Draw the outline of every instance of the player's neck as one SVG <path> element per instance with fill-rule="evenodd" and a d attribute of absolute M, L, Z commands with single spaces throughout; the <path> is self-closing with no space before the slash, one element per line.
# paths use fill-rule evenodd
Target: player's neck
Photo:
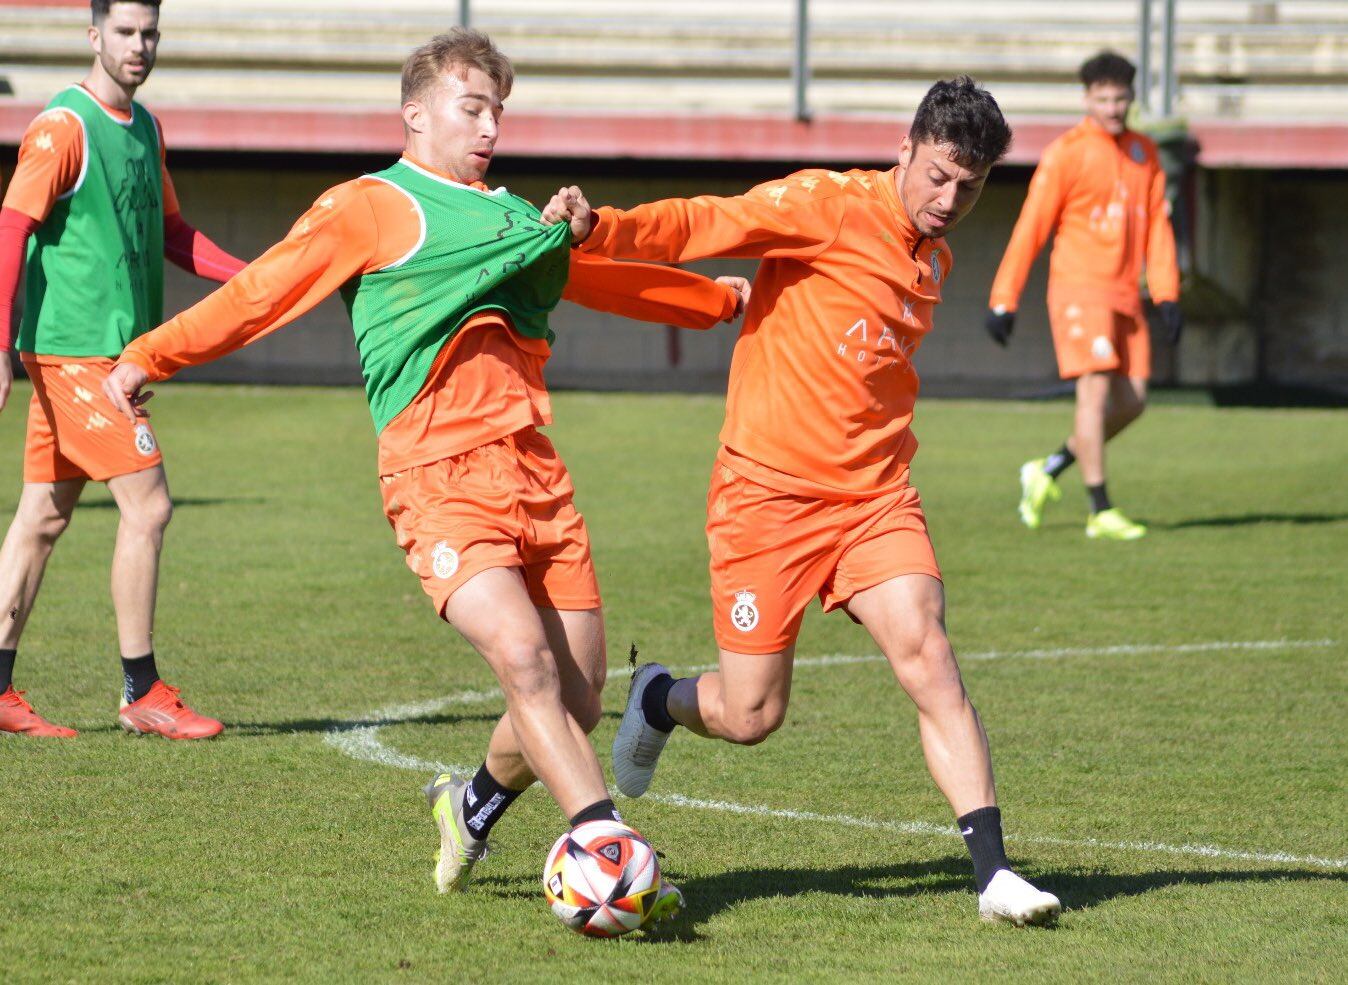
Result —
<path fill-rule="evenodd" d="M 481 181 L 465 180 L 457 175 L 451 167 L 434 163 L 429 159 L 429 155 L 422 156 L 410 141 L 405 147 L 402 155 L 404 159 L 422 169 L 445 179 L 461 184 L 470 185 L 483 185 Z"/>
<path fill-rule="evenodd" d="M 96 62 L 81 85 L 107 107 L 129 113 L 137 87 L 125 87 L 103 71 L 100 63 Z"/>

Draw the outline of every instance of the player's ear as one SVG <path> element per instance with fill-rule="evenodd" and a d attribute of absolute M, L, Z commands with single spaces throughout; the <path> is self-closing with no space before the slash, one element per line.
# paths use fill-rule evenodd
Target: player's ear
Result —
<path fill-rule="evenodd" d="M 907 169 L 911 164 L 913 152 L 913 145 L 909 135 L 905 135 L 901 142 L 899 152 L 898 163 L 901 169 Z"/>
<path fill-rule="evenodd" d="M 402 105 L 402 116 L 405 124 L 410 131 L 420 133 L 425 132 L 425 115 L 426 111 L 424 106 L 419 100 L 410 100 Z"/>
<path fill-rule="evenodd" d="M 88 39 L 92 50 L 97 54 L 101 54 L 101 33 L 98 26 L 91 24 L 87 30 Z"/>

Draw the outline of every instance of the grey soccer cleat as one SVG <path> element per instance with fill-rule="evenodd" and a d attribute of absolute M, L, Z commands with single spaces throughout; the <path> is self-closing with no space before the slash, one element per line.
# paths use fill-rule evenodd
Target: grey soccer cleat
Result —
<path fill-rule="evenodd" d="M 451 773 L 442 773 L 435 776 L 424 789 L 441 837 L 434 878 L 440 893 L 461 891 L 467 883 L 474 865 L 488 855 L 488 842 L 473 837 L 464 823 L 464 796 L 469 784 L 467 779 Z"/>
<path fill-rule="evenodd" d="M 670 734 L 654 727 L 647 722 L 642 707 L 645 690 L 654 679 L 670 672 L 660 663 L 647 663 L 638 668 L 632 678 L 627 704 L 612 747 L 612 766 L 616 785 L 620 792 L 629 797 L 641 797 L 649 788 L 657 762 Z"/>

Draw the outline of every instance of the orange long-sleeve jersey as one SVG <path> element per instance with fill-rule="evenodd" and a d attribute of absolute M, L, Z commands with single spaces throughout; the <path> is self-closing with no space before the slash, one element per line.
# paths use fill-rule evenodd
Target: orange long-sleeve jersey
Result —
<path fill-rule="evenodd" d="M 1115 138 L 1089 117 L 1048 146 L 1033 176 L 1028 194 L 993 283 L 988 306 L 1015 311 L 1034 259 L 1056 229 L 1056 238 L 1050 261 L 1050 291 L 1078 290 L 1103 300 L 1119 313 L 1140 314 L 1139 279 L 1145 266 L 1150 297 L 1157 302 L 1178 300 L 1179 282 L 1174 236 L 1165 195 L 1165 179 L 1152 141 L 1130 130 Z"/>
<path fill-rule="evenodd" d="M 292 322 L 357 275 L 393 265 L 415 248 L 422 233 L 417 211 L 403 192 L 383 181 L 363 176 L 330 189 L 299 219 L 288 235 L 214 294 L 132 343 L 120 359 L 141 366 L 155 381 L 184 368 L 217 359 Z M 501 313 L 487 312 L 472 317 L 441 351 L 420 393 L 379 435 L 379 473 L 383 475 L 448 458 L 525 428 L 551 423 L 551 409 L 542 371 L 550 350 L 546 342 L 520 336 Z M 733 314 L 736 299 L 729 289 L 703 277 L 674 269 L 574 257 L 564 297 L 589 307 L 650 321 L 705 329 Z"/>
<path fill-rule="evenodd" d="M 903 486 L 917 443 L 910 428 L 919 379 L 911 360 L 927 332 L 952 260 L 944 240 L 924 238 L 913 226 L 898 198 L 895 171 L 804 171 L 758 186 L 742 196 L 664 200 L 627 210 L 600 208 L 594 229 L 580 249 L 613 257 L 682 262 L 715 256 L 761 258 L 744 326 L 732 360 L 720 459 L 731 468 L 763 484 L 792 494 L 829 499 L 867 498 Z"/>

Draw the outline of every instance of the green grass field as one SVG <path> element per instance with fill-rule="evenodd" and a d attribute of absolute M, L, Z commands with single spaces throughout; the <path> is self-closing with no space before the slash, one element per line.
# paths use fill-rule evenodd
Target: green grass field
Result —
<path fill-rule="evenodd" d="M 167 386 L 153 408 L 178 507 L 165 556 L 157 644 L 160 668 L 196 706 L 230 724 L 223 738 L 201 745 L 124 737 L 115 722 L 119 673 L 106 571 L 117 514 L 103 487 L 92 488 L 55 556 L 21 651 L 16 682 L 46 715 L 82 729 L 77 741 L 0 740 L 0 978 L 7 982 L 732 981 L 1013 980 L 1342 981 L 1348 973 L 1348 624 L 1347 418 L 1342 412 L 1218 410 L 1192 401 L 1158 406 L 1111 453 L 1114 498 L 1153 530 L 1131 545 L 1086 542 L 1079 477 L 1035 535 L 1015 521 L 1015 468 L 1062 438 L 1068 404 L 930 401 L 919 407 L 916 476 L 947 577 L 952 635 L 991 738 L 1012 859 L 1068 907 L 1057 931 L 1030 932 L 980 924 L 963 846 L 922 763 L 911 707 L 881 662 L 815 659 L 875 654 L 874 644 L 842 615 L 807 617 L 789 721 L 767 744 L 747 750 L 676 735 L 647 800 L 619 804 L 659 849 L 690 906 L 669 930 L 610 943 L 574 937 L 546 911 L 539 880 L 544 854 L 565 823 L 541 789 L 524 797 L 493 833 L 501 845 L 467 895 L 438 897 L 430 879 L 436 836 L 422 797 L 418 761 L 476 765 L 500 701 L 463 696 L 492 686 L 486 666 L 432 614 L 380 514 L 369 420 L 357 391 Z M 721 412 L 718 398 L 562 394 L 552 435 L 573 470 L 606 593 L 612 672 L 597 743 L 604 761 L 626 690 L 626 643 L 637 640 L 644 656 L 687 668 L 713 659 L 701 511 Z M 0 506 L 7 522 L 18 492 L 26 386 L 0 418 Z"/>

